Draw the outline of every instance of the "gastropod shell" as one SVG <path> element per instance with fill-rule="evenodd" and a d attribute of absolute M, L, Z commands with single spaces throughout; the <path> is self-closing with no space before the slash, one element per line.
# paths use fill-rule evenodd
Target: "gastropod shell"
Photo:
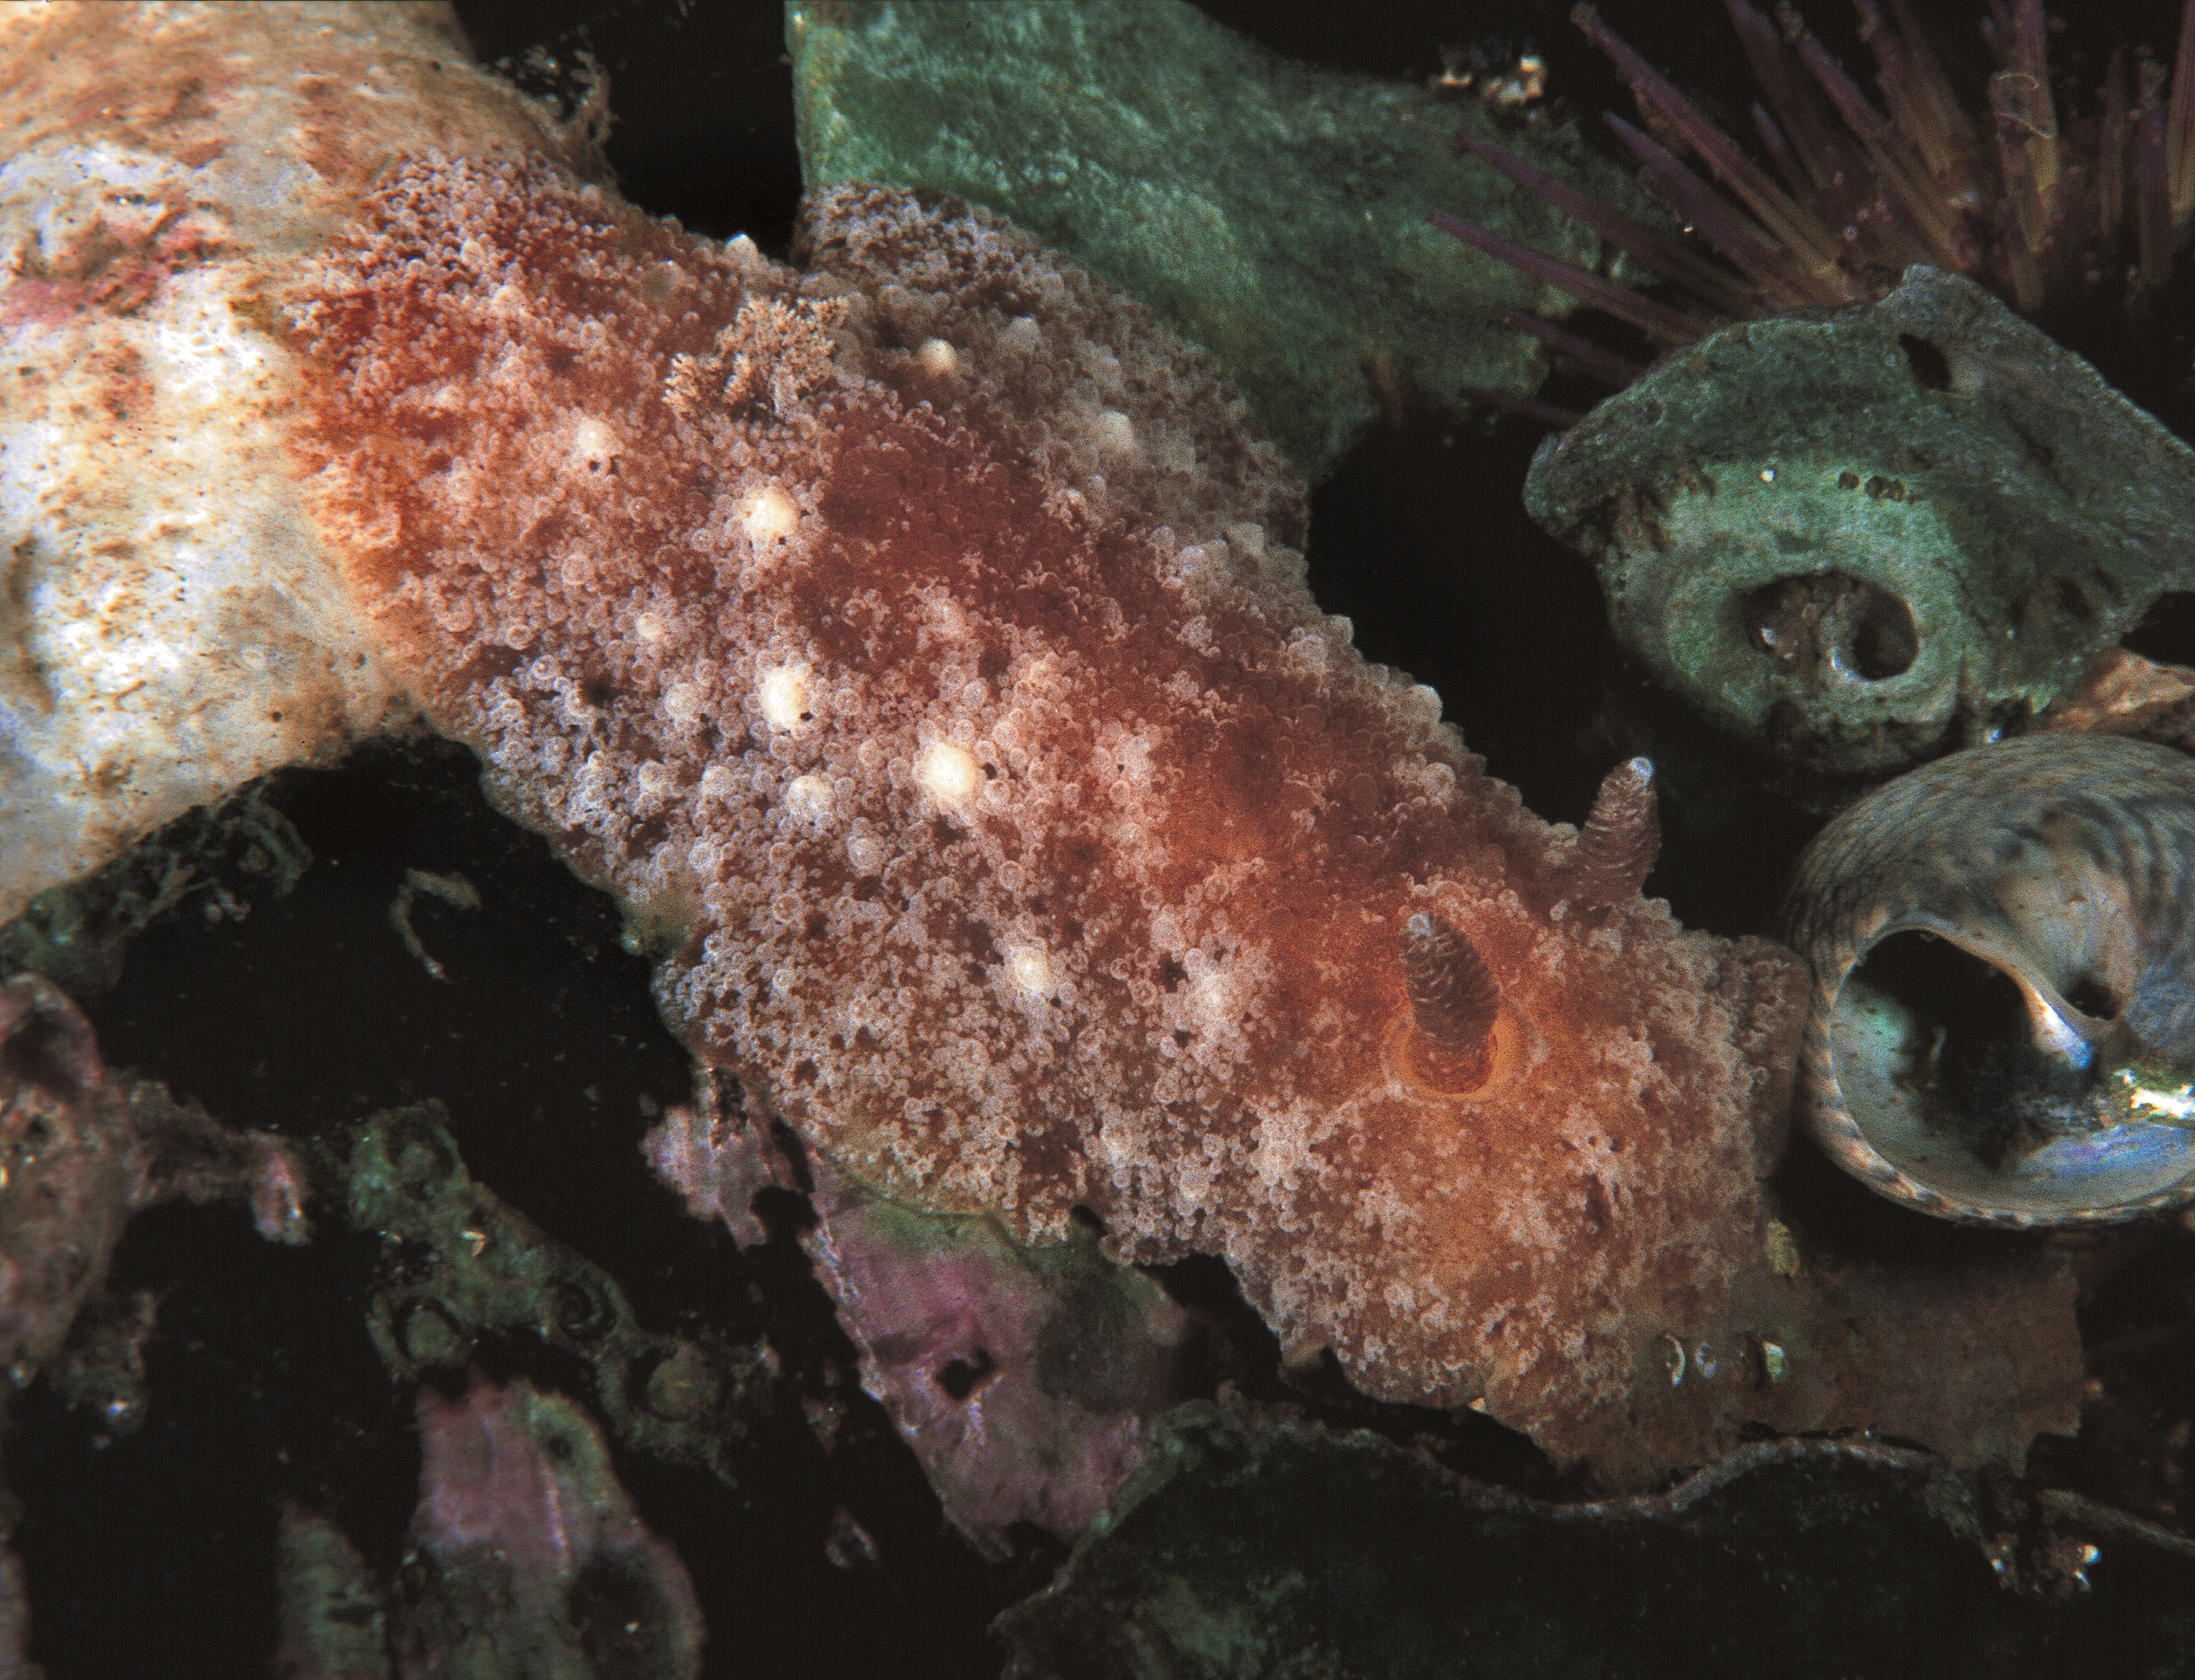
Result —
<path fill-rule="evenodd" d="M 1802 854 L 1785 909 L 1787 938 L 1810 962 L 1814 982 L 1800 1066 L 1801 1102 L 1810 1131 L 1836 1160 L 1882 1194 L 1947 1219 L 2006 1227 L 2107 1223 L 2195 1199 L 2195 761 L 2162 746 L 2111 737 L 2039 735 L 1953 754 L 1891 782 L 1830 822 Z"/>

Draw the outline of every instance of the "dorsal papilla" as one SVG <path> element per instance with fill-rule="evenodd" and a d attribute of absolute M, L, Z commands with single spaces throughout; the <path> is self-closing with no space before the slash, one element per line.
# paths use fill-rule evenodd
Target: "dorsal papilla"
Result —
<path fill-rule="evenodd" d="M 1656 861 L 1661 838 L 1652 761 L 1640 756 L 1619 765 L 1604 779 L 1579 837 L 1575 867 L 1577 883 L 1576 899 L 1583 907 L 1598 909 L 1622 904 L 1639 894 Z"/>
<path fill-rule="evenodd" d="M 1480 1062 L 1489 1053 L 1499 1004 L 1499 990 L 1484 961 L 1466 935 L 1438 915 L 1420 912 L 1409 916 L 1397 939 L 1414 1023 L 1430 1046 L 1458 1063 Z"/>

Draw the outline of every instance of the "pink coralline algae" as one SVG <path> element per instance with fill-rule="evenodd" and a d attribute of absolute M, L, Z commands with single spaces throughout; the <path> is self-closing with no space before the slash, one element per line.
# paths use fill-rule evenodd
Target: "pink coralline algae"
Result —
<path fill-rule="evenodd" d="M 37 976 L 23 976 L 0 985 L 0 1364 L 29 1378 L 57 1351 L 78 1312 L 100 1284 L 141 1183 L 143 1170 L 124 1092 L 107 1078 L 90 1027 L 63 993 Z"/>
<path fill-rule="evenodd" d="M 149 1291 L 123 1300 L 104 1287 L 116 1246 L 134 1213 L 170 1200 L 245 1202 L 262 1237 L 290 1244 L 305 1240 L 302 1165 L 291 1146 L 264 1134 L 230 1132 L 153 1083 L 115 1078 L 103 1064 L 91 1027 L 66 996 L 40 975 L 23 975 L 0 983 L 0 1365 L 9 1395 L 46 1372 L 56 1394 L 95 1411 L 104 1441 L 130 1431 L 143 1419 L 141 1344 L 153 1326 L 158 1300 Z M 0 1675 L 36 1674 L 25 1660 L 29 1621 L 20 1566 L 0 1527 Z"/>
<path fill-rule="evenodd" d="M 292 1146 L 264 1133 L 229 1131 L 154 1083 L 112 1078 L 103 1064 L 90 1026 L 65 993 L 38 975 L 26 975 L 0 983 L 0 1361 L 19 1386 L 37 1372 L 61 1345 L 78 1315 L 99 1288 L 127 1220 L 137 1211 L 173 1200 L 244 1202 L 262 1238 L 291 1245 L 307 1240 L 303 1170 Z"/>
<path fill-rule="evenodd" d="M 1141 1460 L 1158 1415 L 1181 1398 L 1195 1324 L 1149 1277 L 1106 1263 L 1090 1234 L 1034 1249 L 1012 1241 L 994 1215 L 939 1215 L 882 1200 L 814 1161 L 806 1165 L 818 1223 L 803 1239 L 858 1355 L 864 1389 L 884 1406 L 925 1468 L 950 1521 L 982 1551 L 1008 1556 L 1014 1525 L 1028 1523 L 1068 1540 L 1080 1533 Z M 742 1246 L 767 1238 L 752 1204 L 763 1188 L 793 1191 L 804 1177 L 771 1136 L 768 1114 L 751 1098 L 728 1112 L 715 1080 L 702 1079 L 694 1105 L 674 1107 L 647 1136 L 643 1151 L 657 1176 L 680 1193 L 695 1217 L 721 1221 Z"/>
<path fill-rule="evenodd" d="M 418 1396 L 421 1496 L 411 1533 L 412 1558 L 431 1561 L 424 1588 L 401 1605 L 397 1614 L 399 1672 L 406 1677 L 452 1673 L 634 1673 L 669 1679 L 699 1673 L 702 1628 L 690 1581 L 674 1550 L 645 1529 L 614 1474 L 605 1441 L 582 1407 L 560 1395 L 539 1394 L 522 1381 L 504 1387 L 476 1381 L 463 1398 L 451 1401 L 424 1388 Z"/>
<path fill-rule="evenodd" d="M 1185 1396 L 1180 1378 L 1194 1327 L 1188 1315 L 1140 1272 L 1108 1266 L 1088 1241 L 1031 1251 L 1011 1241 L 990 1218 L 925 1216 L 854 1193 L 827 1177 L 815 1187 L 821 1222 L 807 1243 L 861 1355 L 865 1388 L 884 1404 L 923 1464 L 950 1520 L 980 1549 L 1001 1559 L 1011 1553 L 1013 1525 L 1027 1522 L 1068 1540 L 1080 1534 L 1145 1456 L 1158 1415 Z"/>
<path fill-rule="evenodd" d="M 751 1246 L 766 1240 L 768 1232 L 753 1210 L 755 1197 L 764 1188 L 794 1188 L 796 1181 L 768 1138 L 769 1115 L 750 1099 L 727 1111 L 712 1079 L 698 1079 L 695 1103 L 672 1107 L 645 1138 L 642 1150 L 655 1177 L 678 1191 L 694 1218 L 723 1221 L 736 1244 Z"/>

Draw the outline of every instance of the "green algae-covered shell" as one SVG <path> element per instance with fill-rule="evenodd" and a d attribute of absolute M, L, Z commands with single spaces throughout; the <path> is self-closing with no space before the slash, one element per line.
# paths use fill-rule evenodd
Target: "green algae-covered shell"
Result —
<path fill-rule="evenodd" d="M 1542 448 L 1528 479 L 1526 504 L 1536 521 L 1595 563 L 1616 634 L 1656 677 L 1731 731 L 1822 774 L 1881 776 L 1951 746 L 1979 745 L 2042 711 L 2077 678 L 2087 658 L 2126 635 L 2163 590 L 2195 586 L 2195 453 L 2071 354 L 1968 280 L 1917 267 L 1876 305 L 1737 324 L 1682 350 Z"/>

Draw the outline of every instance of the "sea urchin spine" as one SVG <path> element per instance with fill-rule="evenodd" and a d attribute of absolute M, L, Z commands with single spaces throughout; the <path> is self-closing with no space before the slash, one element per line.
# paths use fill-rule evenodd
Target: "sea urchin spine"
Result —
<path fill-rule="evenodd" d="M 1459 143 L 1654 270 L 1678 295 L 1644 298 L 1604 279 L 1436 214 L 1435 225 L 1501 260 L 1635 326 L 1662 347 L 1692 342 L 1726 319 L 1879 299 L 1913 262 L 1930 263 L 1987 285 L 2031 317 L 2123 273 L 2130 308 L 2157 296 L 2195 230 L 2195 0 L 2184 5 L 2174 67 L 2114 52 L 2093 116 L 2072 120 L 2054 96 L 2042 0 L 1996 1 L 1980 29 L 1997 61 L 1983 110 L 1967 117 L 1904 0 L 1892 0 L 1889 20 L 1874 0 L 1854 0 L 1876 65 L 1881 106 L 1833 60 L 1788 3 L 1771 19 L 1742 0 L 1725 3 L 1763 98 L 1751 116 L 1774 173 L 1755 163 L 1585 4 L 1572 19 L 1630 85 L 1654 137 L 1610 113 L 1605 120 L 1638 162 L 1645 190 L 1737 273 L 1715 269 L 1651 228 L 1581 197 L 1475 138 Z M 1713 181 L 1689 169 L 1671 147 L 1689 148 Z"/>

